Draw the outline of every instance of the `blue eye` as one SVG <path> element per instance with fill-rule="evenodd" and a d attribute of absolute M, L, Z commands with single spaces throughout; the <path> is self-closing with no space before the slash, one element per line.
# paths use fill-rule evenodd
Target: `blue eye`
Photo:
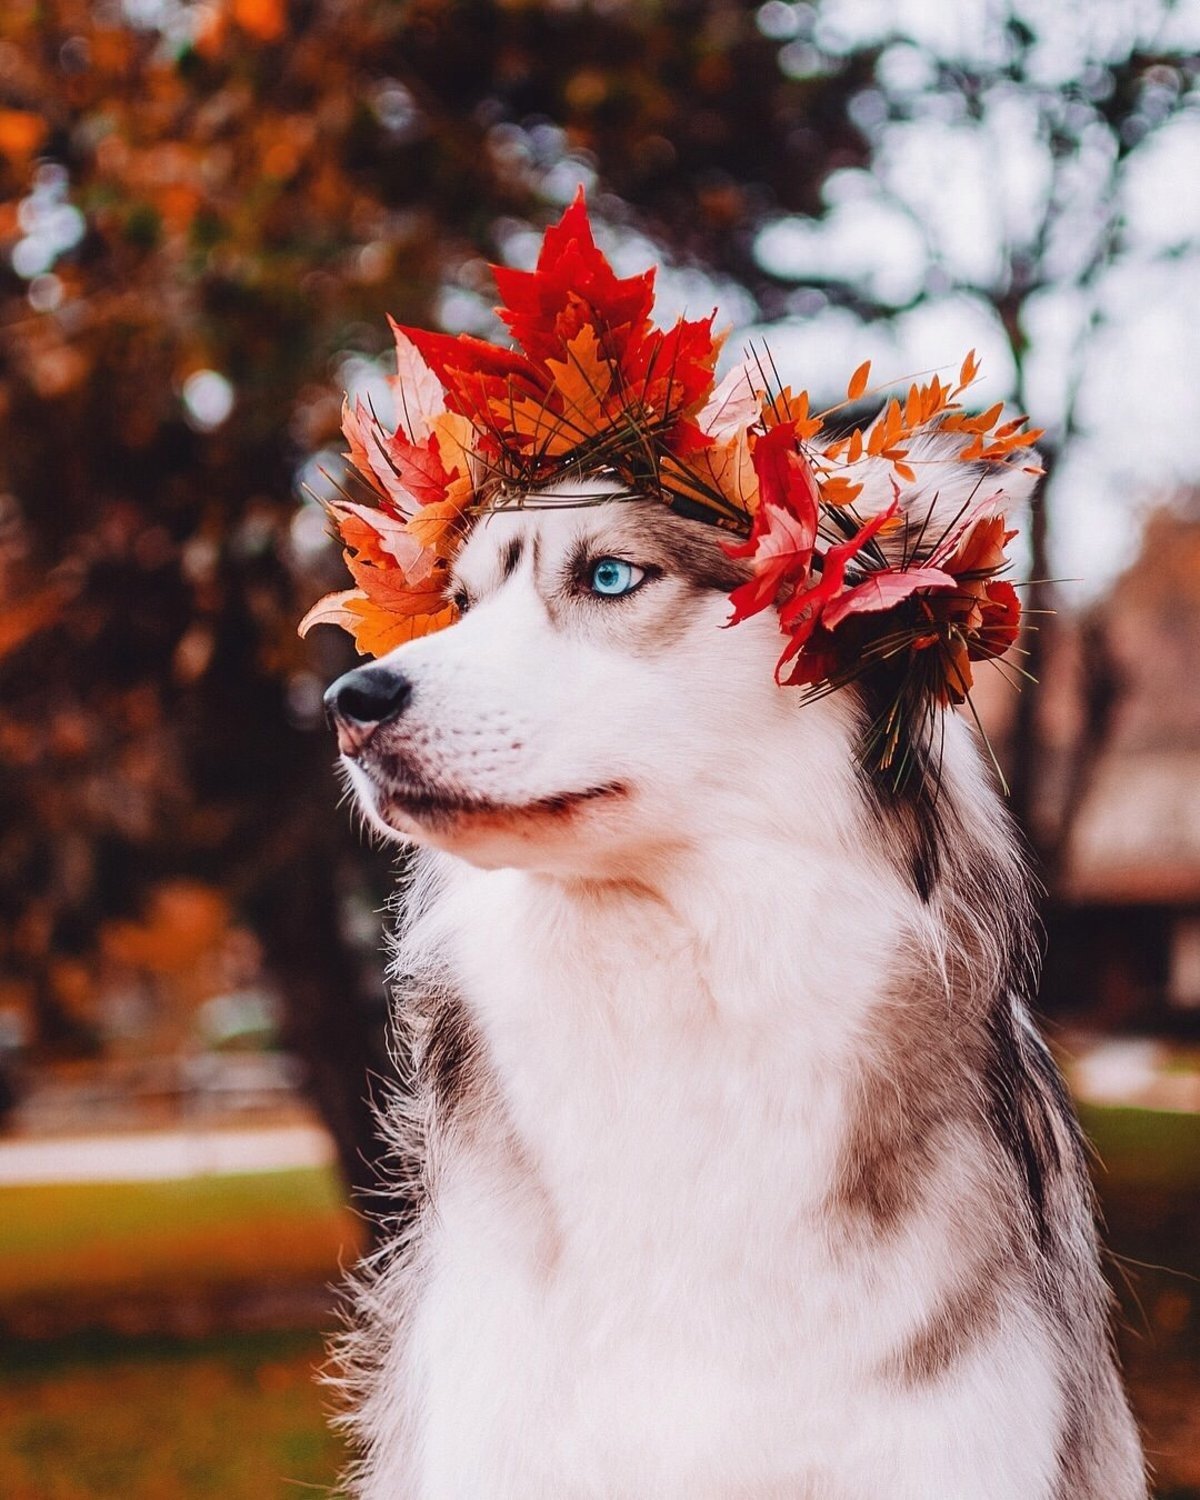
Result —
<path fill-rule="evenodd" d="M 645 576 L 644 570 L 624 560 L 612 557 L 603 557 L 591 565 L 589 583 L 592 592 L 602 597 L 614 598 L 629 594 L 641 583 Z"/>

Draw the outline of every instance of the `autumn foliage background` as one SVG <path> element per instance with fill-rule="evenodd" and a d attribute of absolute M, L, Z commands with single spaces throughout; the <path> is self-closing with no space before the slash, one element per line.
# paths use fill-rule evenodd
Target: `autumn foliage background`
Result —
<path fill-rule="evenodd" d="M 456 300 L 484 316 L 484 255 L 501 258 L 505 235 L 544 220 L 570 180 L 602 160 L 627 201 L 602 185 L 596 207 L 725 272 L 749 269 L 745 227 L 760 200 L 816 209 L 819 180 L 835 163 L 865 159 L 867 145 L 845 114 L 850 87 L 868 65 L 860 58 L 809 84 L 763 90 L 777 51 L 746 8 L 685 5 L 657 10 L 439 4 L 292 4 L 240 0 L 227 6 L 12 5 L 0 20 L 3 287 L 0 488 L 5 494 L 3 644 L 5 803 L 1 849 L 8 1002 L 31 1016 L 36 1048 L 59 1054 L 101 1045 L 103 995 L 115 968 L 186 972 L 222 928 L 236 936 L 234 967 L 261 959 L 285 1005 L 285 1033 L 354 1181 L 372 1147 L 361 1083 L 368 1067 L 387 1070 L 379 1039 L 382 997 L 374 954 L 354 931 L 386 892 L 386 862 L 372 859 L 337 808 L 319 692 L 353 658 L 327 631 L 301 644 L 294 626 L 314 596 L 343 577 L 315 509 L 298 509 L 307 458 L 341 448 L 337 422 L 346 369 L 384 352 L 387 315 L 432 325 Z M 814 143 L 767 157 L 759 142 L 800 131 Z"/>
<path fill-rule="evenodd" d="M 1197 260 L 1197 236 L 1173 230 L 1148 251 L 1125 187 L 1160 140 L 1197 118 L 1197 59 L 1178 4 L 1098 5 L 1076 23 L 1071 6 L 985 5 L 902 7 L 885 17 L 852 2 L 485 0 L 5 0 L 0 18 L 0 1116 L 49 1076 L 75 1078 L 108 1061 L 131 1086 L 170 1097 L 204 1007 L 219 995 L 266 995 L 296 1082 L 334 1136 L 344 1184 L 370 1186 L 375 1155 L 364 1081 L 388 1076 L 377 911 L 391 886 L 390 861 L 363 845 L 339 801 L 319 696 L 354 653 L 337 631 L 295 635 L 305 609 L 346 578 L 312 497 L 338 471 L 342 389 L 370 387 L 397 322 L 495 335 L 487 261 L 526 264 L 537 237 L 583 181 L 599 228 L 626 274 L 662 259 L 670 307 L 764 330 L 783 359 L 792 329 L 856 330 L 863 358 L 915 317 L 958 301 L 970 315 L 944 362 L 955 364 L 983 325 L 1003 396 L 1047 430 L 1045 502 L 1026 520 L 1030 668 L 1042 684 L 994 711 L 1014 800 L 1051 886 L 1051 1005 L 1114 1027 L 1196 1029 L 1168 1007 L 1165 911 L 1200 914 L 1200 836 L 1171 897 L 1122 895 L 1131 980 L 1103 995 L 1083 957 L 1118 928 L 1072 886 L 1071 840 L 1123 725 L 1143 749 L 1169 724 L 1172 755 L 1200 748 L 1200 704 L 1189 641 L 1200 643 L 1195 470 L 1128 495 L 1127 584 L 1081 609 L 1054 591 L 1053 516 L 1079 450 L 1101 428 L 1141 472 L 1132 390 L 1098 414 L 1085 374 L 1120 305 L 1105 290 L 1126 272 L 1147 289 Z M 903 130 L 932 125 L 965 140 L 1013 130 L 1028 134 L 1027 172 L 1042 187 L 1024 218 L 1009 210 L 1022 192 L 1000 173 L 990 196 L 1004 225 L 991 254 L 965 260 L 906 186 Z M 836 243 L 822 266 L 793 248 L 842 222 L 848 182 L 889 208 L 891 230 Z M 1040 338 L 1056 294 L 1074 310 L 1057 382 L 1045 381 Z M 893 249 L 910 234 L 925 236 L 909 280 L 884 274 Z M 964 211 L 955 233 L 982 244 L 987 227 Z M 1143 548 L 1137 516 L 1156 510 Z"/>

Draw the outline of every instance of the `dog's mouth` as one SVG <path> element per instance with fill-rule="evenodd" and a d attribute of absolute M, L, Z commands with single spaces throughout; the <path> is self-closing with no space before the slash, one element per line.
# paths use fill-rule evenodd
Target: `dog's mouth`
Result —
<path fill-rule="evenodd" d="M 431 782 L 427 777 L 415 773 L 410 764 L 396 756 L 371 757 L 372 764 L 363 767 L 369 776 L 374 795 L 376 816 L 399 832 L 409 832 L 414 824 L 434 832 L 444 832 L 465 824 L 513 824 L 522 822 L 567 820 L 589 806 L 626 799 L 630 790 L 624 782 L 614 781 L 578 789 L 559 792 L 520 802 L 485 797 Z"/>

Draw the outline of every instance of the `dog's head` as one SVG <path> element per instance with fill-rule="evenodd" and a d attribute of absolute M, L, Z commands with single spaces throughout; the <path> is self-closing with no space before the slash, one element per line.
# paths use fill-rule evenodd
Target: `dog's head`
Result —
<path fill-rule="evenodd" d="M 714 380 L 720 342 L 709 319 L 654 326 L 652 273 L 620 279 L 595 245 L 581 194 L 545 236 L 535 271 L 496 268 L 513 347 L 397 326 L 394 427 L 358 401 L 346 406 L 347 462 L 376 503 L 363 507 L 346 490 L 330 508 L 356 587 L 319 599 L 300 624 L 338 623 L 368 652 L 409 634 L 419 638 L 337 682 L 328 697 L 348 769 L 370 818 L 385 832 L 446 848 L 484 865 L 513 864 L 605 877 L 635 852 L 698 842 L 707 810 L 751 807 L 778 832 L 771 789 L 805 789 L 781 805 L 794 832 L 827 822 L 858 756 L 872 775 L 896 766 L 897 785 L 914 775 L 939 706 L 966 700 L 974 661 L 998 657 L 1017 637 L 1020 601 L 1004 579 L 1005 509 L 1020 500 L 1034 435 L 1021 417 L 998 426 L 1001 404 L 972 419 L 960 400 L 979 370 L 971 352 L 953 383 L 936 376 L 888 402 L 873 422 L 836 436 L 810 413 L 807 393 L 773 389 L 756 354 Z M 872 716 L 852 746 L 855 695 L 830 691 L 853 683 Z M 846 402 L 867 398 L 869 361 L 849 379 Z M 827 786 L 821 748 L 838 748 L 836 786 Z M 458 610 L 438 602 L 444 584 Z"/>
<path fill-rule="evenodd" d="M 715 816 L 727 817 L 735 837 L 785 818 L 802 830 L 845 814 L 864 722 L 855 694 L 840 692 L 812 701 L 775 683 L 780 641 L 776 611 L 767 610 L 729 630 L 730 592 L 748 577 L 748 564 L 731 558 L 721 529 L 677 515 L 659 499 L 612 493 L 612 480 L 569 481 L 494 507 L 477 520 L 455 556 L 449 589 L 461 616 L 452 627 L 413 641 L 339 679 L 326 694 L 345 766 L 368 819 L 384 835 L 439 847 L 483 866 L 520 866 L 583 877 L 633 876 L 647 858 L 705 840 Z M 904 498 L 910 524 L 884 550 L 904 550 L 911 530 L 934 535 L 956 522 L 988 478 L 986 469 L 956 462 L 953 445 L 935 437 L 917 451 L 924 478 Z M 864 466 L 863 514 L 884 510 L 894 489 L 886 463 Z M 1025 501 L 1033 481 L 1023 474 L 1006 476 L 1004 501 Z"/>
<path fill-rule="evenodd" d="M 796 703 L 773 684 L 778 635 L 767 617 L 728 631 L 729 593 L 747 575 L 725 550 L 719 529 L 673 514 L 660 500 L 604 496 L 609 486 L 600 480 L 558 486 L 529 505 L 498 508 L 479 520 L 456 556 L 450 588 L 462 614 L 454 626 L 406 645 L 341 677 L 326 694 L 345 765 L 369 819 L 384 832 L 443 848 L 483 865 L 519 865 L 595 875 L 642 852 L 688 838 L 715 782 L 754 783 L 753 735 L 768 733 L 772 719 L 795 718 Z"/>

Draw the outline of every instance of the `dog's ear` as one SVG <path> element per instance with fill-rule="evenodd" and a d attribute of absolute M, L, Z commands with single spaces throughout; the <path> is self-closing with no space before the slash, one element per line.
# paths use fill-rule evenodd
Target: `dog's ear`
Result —
<path fill-rule="evenodd" d="M 934 431 L 920 435 L 913 441 L 906 460 L 916 475 L 915 482 L 898 483 L 891 463 L 876 459 L 857 466 L 855 477 L 863 482 L 863 491 L 855 503 L 855 510 L 864 517 L 888 508 L 896 497 L 898 484 L 900 505 L 907 519 L 908 542 L 884 543 L 885 551 L 912 545 L 912 536 L 923 533 L 922 550 L 933 546 L 946 530 L 979 506 L 984 514 L 1001 514 L 1018 519 L 1034 493 L 1041 471 L 1038 453 L 1032 448 L 1011 452 L 1002 463 L 964 462 L 958 457 L 963 445 L 963 434 Z"/>

